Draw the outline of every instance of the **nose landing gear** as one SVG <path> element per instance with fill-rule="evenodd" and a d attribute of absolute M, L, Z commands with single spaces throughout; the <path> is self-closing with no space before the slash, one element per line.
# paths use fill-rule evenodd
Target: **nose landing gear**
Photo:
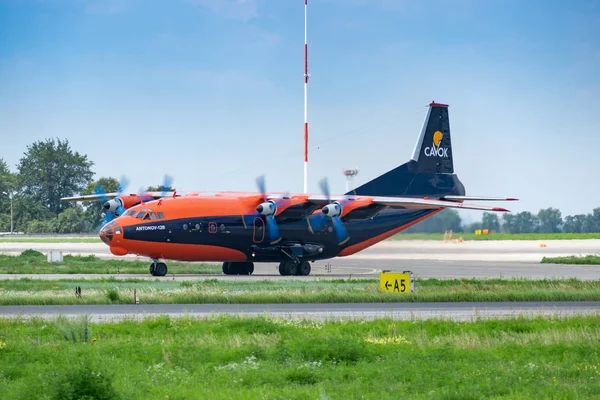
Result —
<path fill-rule="evenodd" d="M 167 266 L 165 263 L 159 262 L 157 260 L 153 260 L 155 261 L 150 265 L 150 274 L 153 276 L 164 276 L 167 274 L 168 268 L 167 270 Z"/>

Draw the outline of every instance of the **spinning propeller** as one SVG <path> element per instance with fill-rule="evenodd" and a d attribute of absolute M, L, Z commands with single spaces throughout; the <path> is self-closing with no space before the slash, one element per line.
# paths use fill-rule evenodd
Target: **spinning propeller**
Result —
<path fill-rule="evenodd" d="M 282 195 L 281 199 L 273 200 L 268 200 L 264 174 L 256 179 L 256 183 L 262 198 L 264 202 L 255 207 L 258 214 L 254 215 L 254 218 L 264 216 L 265 218 L 269 236 L 269 242 L 273 243 L 281 239 L 280 231 L 277 223 L 275 219 L 275 215 L 279 206 L 280 206 L 289 200 L 289 195 Z"/>
<path fill-rule="evenodd" d="M 121 197 L 129 183 L 126 177 L 122 177 L 120 183 L 117 193 L 117 196 L 112 199 L 108 198 L 105 191 L 100 184 L 95 187 L 95 194 L 99 195 L 104 202 L 103 209 L 106 213 L 103 225 L 107 224 L 117 217 L 124 214 L 126 210 L 124 202 Z M 161 189 L 161 197 L 165 197 L 167 192 L 174 180 L 169 176 L 165 175 Z M 143 188 L 141 188 L 136 197 L 142 202 L 151 201 L 155 198 Z"/>
<path fill-rule="evenodd" d="M 321 220 L 319 222 L 319 230 L 323 225 L 327 217 L 332 220 L 332 222 L 339 244 L 346 242 L 349 238 L 347 231 L 343 222 L 340 217 L 342 214 L 344 205 L 346 204 L 346 200 L 331 202 L 330 197 L 330 190 L 327 178 L 323 178 L 319 183 L 322 192 L 327 198 L 328 205 L 324 206 L 322 210 Z"/>
<path fill-rule="evenodd" d="M 124 191 L 128 184 L 127 178 L 123 176 L 121 179 L 120 184 L 118 190 L 118 196 L 112 200 L 107 197 L 104 190 L 101 185 L 98 184 L 94 190 L 95 194 L 102 196 L 101 198 L 104 202 L 103 207 L 106 213 L 105 218 L 103 224 L 104 225 L 110 222 L 118 216 L 123 214 L 126 211 L 120 198 L 121 195 Z"/>

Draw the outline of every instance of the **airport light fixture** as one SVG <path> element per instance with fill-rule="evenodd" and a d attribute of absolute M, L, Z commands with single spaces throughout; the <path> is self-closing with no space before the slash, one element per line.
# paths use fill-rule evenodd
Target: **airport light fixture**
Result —
<path fill-rule="evenodd" d="M 11 192 L 10 194 L 4 191 L 2 194 L 9 196 L 10 200 L 10 204 L 11 222 L 11 227 L 10 231 L 11 235 L 14 233 L 13 230 L 13 197 Z"/>

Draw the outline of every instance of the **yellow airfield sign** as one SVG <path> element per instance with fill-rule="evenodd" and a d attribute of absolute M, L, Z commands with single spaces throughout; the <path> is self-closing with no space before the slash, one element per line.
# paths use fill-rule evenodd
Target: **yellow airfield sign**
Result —
<path fill-rule="evenodd" d="M 412 291 L 414 284 L 413 275 L 411 271 L 405 271 L 401 273 L 397 273 L 384 271 L 380 273 L 380 290 L 397 293 L 408 293 Z"/>

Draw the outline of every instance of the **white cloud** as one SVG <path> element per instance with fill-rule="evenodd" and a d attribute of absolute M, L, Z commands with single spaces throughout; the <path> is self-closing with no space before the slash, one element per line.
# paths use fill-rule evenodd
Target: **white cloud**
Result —
<path fill-rule="evenodd" d="M 228 18 L 236 19 L 244 21 L 248 21 L 254 18 L 258 17 L 258 8 L 255 0 L 186 0 L 188 3 L 208 9 L 214 13 L 222 16 Z"/>

